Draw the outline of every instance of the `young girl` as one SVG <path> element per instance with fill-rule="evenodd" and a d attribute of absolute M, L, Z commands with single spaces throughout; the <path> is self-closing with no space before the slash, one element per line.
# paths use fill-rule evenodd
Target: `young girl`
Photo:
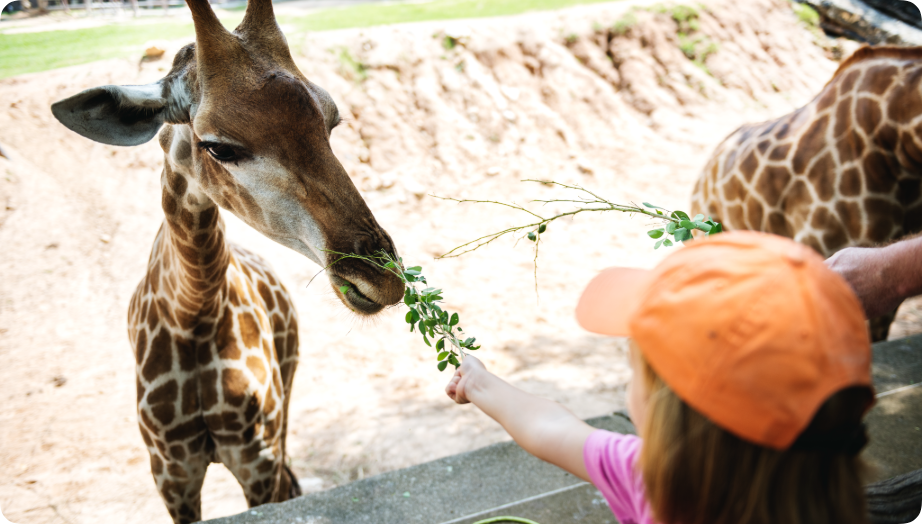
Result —
<path fill-rule="evenodd" d="M 516 389 L 491 373 L 475 358 L 467 356 L 445 390 L 456 403 L 471 402 L 500 423 L 524 450 L 594 484 L 601 491 L 621 524 L 867 524 L 859 450 L 868 442 L 862 419 L 874 400 L 870 376 L 870 347 L 861 306 L 846 283 L 809 248 L 777 236 L 739 231 L 696 241 L 675 252 L 652 271 L 616 267 L 602 272 L 587 286 L 576 309 L 577 321 L 587 330 L 609 336 L 631 336 L 631 363 L 635 374 L 628 393 L 628 408 L 640 437 L 593 429 L 562 406 Z"/>

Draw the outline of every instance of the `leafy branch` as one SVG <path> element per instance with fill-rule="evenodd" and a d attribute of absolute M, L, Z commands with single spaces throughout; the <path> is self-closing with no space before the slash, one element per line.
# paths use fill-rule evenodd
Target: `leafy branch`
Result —
<path fill-rule="evenodd" d="M 581 193 L 580 199 L 538 199 L 531 201 L 544 204 L 557 203 L 569 203 L 583 206 L 573 210 L 546 217 L 517 204 L 490 200 L 460 199 L 430 195 L 436 198 L 461 203 L 487 203 L 499 205 L 525 212 L 538 220 L 523 225 L 510 227 L 475 239 L 454 248 L 437 258 L 451 258 L 460 256 L 480 248 L 506 235 L 527 231 L 526 237 L 536 244 L 535 260 L 537 260 L 537 249 L 542 234 L 546 232 L 548 224 L 558 219 L 586 212 L 602 212 L 613 211 L 642 214 L 664 222 L 664 227 L 651 230 L 646 233 L 653 239 L 660 239 L 654 244 L 654 249 L 664 246 L 671 247 L 674 242 L 662 236 L 671 234 L 677 243 L 692 239 L 692 231 L 699 230 L 708 235 L 722 232 L 721 224 L 700 213 L 693 218 L 683 211 L 677 210 L 673 211 L 645 202 L 643 206 L 620 204 L 611 201 L 581 186 L 564 184 L 559 182 L 527 179 L 522 182 L 535 182 L 547 185 L 555 185 Z"/>
<path fill-rule="evenodd" d="M 616 211 L 632 214 L 641 214 L 663 222 L 663 226 L 647 231 L 648 236 L 657 240 L 653 249 L 675 245 L 666 235 L 671 235 L 677 243 L 692 239 L 692 231 L 698 230 L 710 235 L 722 232 L 721 224 L 699 213 L 693 218 L 683 211 L 668 209 L 645 202 L 641 206 L 620 204 L 610 201 L 583 187 L 556 182 L 529 179 L 524 181 L 558 186 L 579 192 L 579 199 L 553 199 L 532 201 L 544 204 L 557 203 L 577 204 L 576 209 L 546 217 L 517 204 L 490 200 L 458 199 L 431 195 L 436 198 L 461 203 L 487 203 L 504 206 L 526 213 L 532 217 L 532 221 L 523 225 L 510 227 L 478 238 L 456 247 L 437 258 L 452 258 L 471 252 L 509 234 L 525 232 L 524 237 L 535 243 L 535 279 L 537 291 L 537 259 L 541 236 L 546 233 L 548 224 L 558 219 L 586 212 Z M 397 276 L 405 284 L 404 303 L 408 308 L 405 318 L 411 332 L 418 331 L 426 345 L 437 350 L 438 369 L 443 372 L 449 364 L 457 368 L 468 351 L 478 350 L 475 337 L 467 337 L 459 325 L 460 319 L 458 313 L 451 313 L 440 306 L 443 290 L 429 286 L 420 266 L 405 267 L 402 258 L 396 259 L 382 250 L 370 256 L 328 251 L 340 256 L 326 268 L 344 259 L 360 259 Z M 347 284 L 339 287 L 341 293 L 346 294 L 352 286 Z M 426 286 L 418 290 L 417 285 Z"/>
<path fill-rule="evenodd" d="M 439 305 L 443 299 L 442 290 L 429 286 L 421 266 L 405 267 L 402 258 L 396 259 L 382 250 L 371 256 L 365 256 L 329 251 L 341 257 L 326 267 L 329 267 L 341 260 L 351 258 L 363 260 L 395 275 L 404 283 L 405 289 L 403 302 L 409 309 L 405 317 L 411 332 L 418 331 L 427 346 L 434 347 L 437 352 L 438 370 L 443 372 L 450 363 L 456 369 L 467 352 L 477 350 L 481 346 L 475 345 L 476 337 L 466 337 L 459 323 L 460 319 L 458 313 L 450 313 Z M 347 284 L 339 287 L 341 293 L 346 294 L 352 286 Z M 427 286 L 422 289 L 416 287 L 420 284 Z"/>

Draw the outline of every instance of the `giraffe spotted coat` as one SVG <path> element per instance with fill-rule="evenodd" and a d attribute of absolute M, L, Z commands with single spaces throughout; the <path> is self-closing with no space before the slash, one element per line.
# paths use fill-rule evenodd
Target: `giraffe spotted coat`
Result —
<path fill-rule="evenodd" d="M 132 298 L 128 313 L 129 339 L 135 350 L 139 427 L 151 458 L 151 473 L 172 517 L 179 522 L 200 520 L 200 491 L 209 462 L 223 462 L 242 485 L 250 506 L 282 500 L 298 493 L 296 481 L 284 466 L 287 408 L 298 357 L 298 328 L 296 311 L 280 279 L 260 257 L 224 241 L 224 226 L 216 205 L 189 188 L 189 181 L 168 161 L 164 169 L 162 202 L 166 218 L 154 242 L 147 272 Z M 171 150 L 172 127 L 161 132 L 161 142 L 167 152 Z"/>
<path fill-rule="evenodd" d="M 792 113 L 764 123 L 743 125 L 718 146 L 694 187 L 692 213 L 704 213 L 722 222 L 727 230 L 744 229 L 772 232 L 805 243 L 827 257 L 847 246 L 872 246 L 922 229 L 922 49 L 917 48 L 865 47 L 843 62 L 831 80 L 813 101 Z"/>

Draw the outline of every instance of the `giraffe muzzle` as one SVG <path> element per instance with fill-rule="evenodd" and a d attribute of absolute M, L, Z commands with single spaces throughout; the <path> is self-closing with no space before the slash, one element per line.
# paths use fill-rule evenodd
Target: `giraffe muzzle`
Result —
<path fill-rule="evenodd" d="M 360 291 L 357 284 L 336 275 L 330 275 L 329 279 L 331 284 L 344 303 L 354 311 L 361 314 L 372 315 L 381 311 L 385 306 L 377 302 Z M 344 293 L 341 289 L 348 286 L 348 290 Z"/>

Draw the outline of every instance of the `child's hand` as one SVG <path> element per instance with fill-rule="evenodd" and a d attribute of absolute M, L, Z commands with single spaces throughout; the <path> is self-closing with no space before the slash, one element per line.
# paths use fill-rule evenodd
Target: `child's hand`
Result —
<path fill-rule="evenodd" d="M 465 393 L 465 388 L 469 381 L 471 375 L 480 371 L 486 371 L 485 366 L 475 357 L 469 355 L 464 358 L 461 366 L 456 370 L 454 375 L 446 387 L 446 392 L 448 396 L 458 404 L 465 404 L 470 402 Z"/>

